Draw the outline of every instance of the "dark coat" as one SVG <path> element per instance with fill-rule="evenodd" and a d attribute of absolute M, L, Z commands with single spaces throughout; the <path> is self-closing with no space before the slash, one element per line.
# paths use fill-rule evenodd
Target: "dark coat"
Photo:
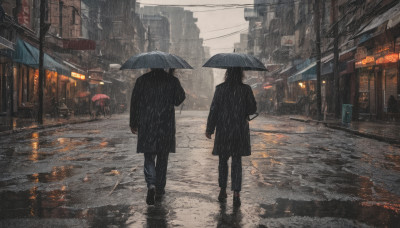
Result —
<path fill-rule="evenodd" d="M 175 152 L 176 143 L 175 142 L 175 111 L 174 107 L 179 105 L 185 100 L 185 93 L 178 79 L 162 70 L 155 70 L 140 76 L 136 81 L 132 94 L 130 112 L 130 128 L 138 128 L 137 153 Z"/>
<path fill-rule="evenodd" d="M 247 119 L 248 115 L 254 114 L 257 110 L 256 103 L 251 87 L 245 84 L 240 84 L 230 85 L 226 82 L 217 86 L 211 106 L 208 118 L 206 132 L 210 134 L 214 134 L 214 129 L 216 129 L 214 148 L 212 154 L 215 155 L 234 155 L 247 156 L 251 154 L 250 134 L 249 129 L 249 124 Z"/>

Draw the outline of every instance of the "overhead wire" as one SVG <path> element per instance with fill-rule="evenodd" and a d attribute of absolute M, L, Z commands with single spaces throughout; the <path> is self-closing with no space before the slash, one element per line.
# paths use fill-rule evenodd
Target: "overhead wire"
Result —
<path fill-rule="evenodd" d="M 253 4 L 255 3 L 239 4 L 235 3 L 231 4 L 158 4 L 152 3 L 136 2 L 139 3 L 140 5 L 155 6 L 161 6 L 180 7 L 241 7 L 260 6 L 271 6 L 280 5 L 297 2 L 301 1 L 299 0 L 287 0 L 289 1 L 274 3 L 259 3 Z"/>
<path fill-rule="evenodd" d="M 248 25 L 248 23 L 244 23 L 242 24 L 229 27 L 222 28 L 213 30 L 205 31 L 204 34 L 213 32 L 217 31 L 221 31 L 234 28 L 241 27 L 247 25 Z"/>
<path fill-rule="evenodd" d="M 219 36 L 210 38 L 204 39 L 204 41 L 212 40 L 222 38 L 228 37 L 234 35 L 245 31 L 249 29 L 247 28 L 240 30 L 234 32 Z"/>

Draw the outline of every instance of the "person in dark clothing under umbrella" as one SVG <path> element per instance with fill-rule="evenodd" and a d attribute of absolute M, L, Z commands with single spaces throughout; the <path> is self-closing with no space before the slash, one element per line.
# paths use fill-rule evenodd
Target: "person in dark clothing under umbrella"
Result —
<path fill-rule="evenodd" d="M 178 106 L 185 100 L 185 93 L 179 81 L 179 79 L 169 74 L 162 69 L 151 69 L 150 72 L 143 75 L 137 79 L 132 93 L 130 111 L 130 126 L 132 133 L 138 135 L 137 146 L 137 153 L 144 153 L 144 174 L 148 189 L 146 200 L 146 204 L 153 205 L 156 200 L 160 200 L 165 192 L 167 167 L 169 153 L 175 153 L 175 111 L 174 106 Z"/>
<path fill-rule="evenodd" d="M 233 202 L 234 206 L 240 206 L 240 195 L 242 179 L 242 171 L 241 156 L 250 156 L 251 152 L 248 116 L 254 114 L 257 109 L 256 102 L 251 87 L 243 83 L 243 68 L 228 68 L 225 75 L 225 82 L 217 86 L 215 91 L 208 118 L 205 136 L 211 140 L 211 135 L 216 131 L 214 146 L 212 154 L 219 156 L 219 164 L 218 168 L 219 176 L 218 180 L 220 189 L 218 200 L 223 203 L 227 197 L 226 191 L 228 176 L 228 159 L 232 156 L 231 173 L 231 190 L 234 191 Z"/>

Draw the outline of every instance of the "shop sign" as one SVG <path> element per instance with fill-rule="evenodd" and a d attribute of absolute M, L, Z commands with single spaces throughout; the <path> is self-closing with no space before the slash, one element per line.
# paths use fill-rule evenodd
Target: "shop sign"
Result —
<path fill-rule="evenodd" d="M 282 36 L 281 41 L 281 46 L 294 46 L 295 44 L 295 36 L 293 35 L 289 35 L 291 36 Z"/>
<path fill-rule="evenodd" d="M 30 11 L 30 7 L 29 0 L 21 0 L 21 10 L 18 15 L 18 22 L 19 24 L 24 26 L 28 28 L 30 27 L 30 16 L 31 18 Z"/>
<path fill-rule="evenodd" d="M 381 57 L 376 60 L 376 64 L 381 64 L 392 63 L 396 63 L 399 59 L 399 54 L 395 53 L 391 53 L 393 54 L 388 54 L 382 57 Z"/>
<path fill-rule="evenodd" d="M 371 66 L 375 64 L 375 58 L 372 56 L 366 56 L 364 59 L 357 61 L 356 60 L 355 67 L 358 68 Z"/>
<path fill-rule="evenodd" d="M 376 47 L 374 51 L 374 54 L 375 58 L 383 57 L 384 56 L 390 53 L 391 52 L 393 52 L 393 45 L 391 44 L 384 44 L 386 45 L 378 46 Z"/>
<path fill-rule="evenodd" d="M 356 61 L 360 61 L 366 57 L 367 57 L 367 49 L 364 47 L 358 47 L 355 55 L 355 59 Z"/>
<path fill-rule="evenodd" d="M 74 72 L 71 72 L 71 76 L 78 79 L 85 80 L 86 76 L 85 78 L 85 75 Z"/>

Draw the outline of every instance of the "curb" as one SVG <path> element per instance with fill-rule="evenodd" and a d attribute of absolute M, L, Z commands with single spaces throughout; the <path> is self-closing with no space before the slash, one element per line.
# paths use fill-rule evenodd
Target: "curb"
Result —
<path fill-rule="evenodd" d="M 340 125 L 328 123 L 323 121 L 319 121 L 315 120 L 305 119 L 291 117 L 288 119 L 307 123 L 311 122 L 320 123 L 321 123 L 325 125 L 327 127 L 333 129 L 345 131 L 359 136 L 385 142 L 393 144 L 400 144 L 400 140 L 398 139 L 390 138 L 378 135 L 362 132 L 348 128 L 340 126 Z"/>
<path fill-rule="evenodd" d="M 400 140 L 392 138 L 390 138 L 378 135 L 362 132 L 358 131 L 336 125 L 331 124 L 327 124 L 326 126 L 333 129 L 345 131 L 351 133 L 355 135 L 361 136 L 367 138 L 374 139 L 380 141 L 389 143 L 394 144 L 400 144 Z"/>
<path fill-rule="evenodd" d="M 46 125 L 41 125 L 34 127 L 30 127 L 20 128 L 12 130 L 8 130 L 6 131 L 0 132 L 0 136 L 4 136 L 9 135 L 16 133 L 27 132 L 36 130 L 40 130 L 49 128 L 53 128 L 62 126 L 70 124 L 77 124 L 89 122 L 93 122 L 99 120 L 97 119 L 90 120 L 90 119 L 88 120 L 84 120 L 74 121 L 62 123 L 58 123 Z"/>

